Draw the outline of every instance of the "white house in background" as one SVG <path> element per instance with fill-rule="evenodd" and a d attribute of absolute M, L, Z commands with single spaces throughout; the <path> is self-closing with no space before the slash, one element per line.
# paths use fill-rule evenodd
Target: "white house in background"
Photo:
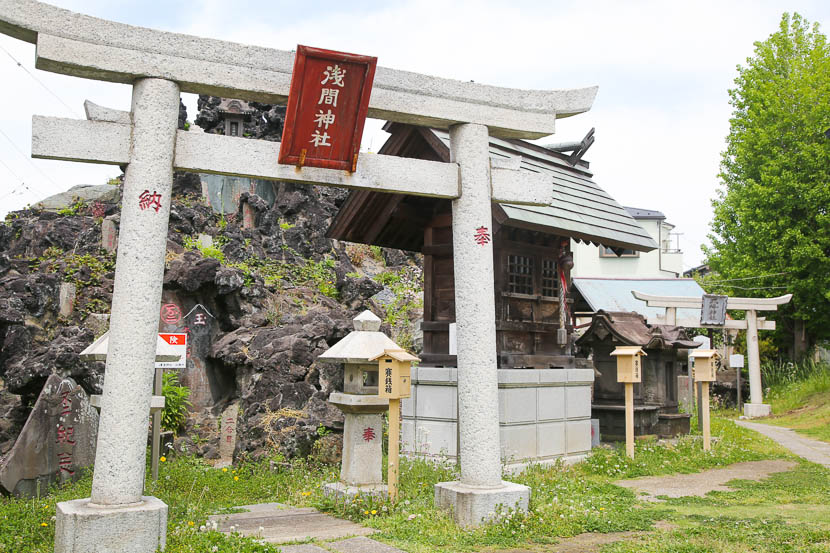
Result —
<path fill-rule="evenodd" d="M 683 272 L 682 253 L 679 247 L 679 234 L 673 232 L 674 226 L 666 221 L 666 216 L 659 211 L 628 207 L 624 208 L 651 236 L 660 247 L 645 253 L 626 249 L 616 252 L 606 247 L 573 241 L 571 245 L 574 261 L 574 266 L 571 273 L 573 277 L 597 277 L 612 278 L 617 277 L 640 278 L 679 278 Z"/>
<path fill-rule="evenodd" d="M 635 299 L 632 294 L 634 290 L 650 294 L 699 297 L 705 293 L 693 278 L 681 278 L 683 270 L 682 255 L 678 241 L 679 233 L 673 232 L 674 226 L 666 221 L 665 215 L 659 211 L 628 207 L 624 208 L 643 227 L 660 247 L 646 253 L 629 250 L 614 251 L 606 247 L 572 241 L 571 245 L 574 259 L 574 266 L 572 270 L 574 289 L 571 293 L 574 301 L 573 312 L 579 325 L 589 324 L 592 314 L 600 310 L 611 312 L 636 312 L 646 317 L 650 324 L 664 323 L 665 309 L 647 307 L 645 302 Z M 692 310 L 678 310 L 677 320 L 700 319 L 700 309 Z"/>

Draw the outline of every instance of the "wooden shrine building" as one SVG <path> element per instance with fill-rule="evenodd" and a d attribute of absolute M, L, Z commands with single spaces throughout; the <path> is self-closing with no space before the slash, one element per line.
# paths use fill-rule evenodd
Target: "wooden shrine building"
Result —
<path fill-rule="evenodd" d="M 498 368 L 571 368 L 576 366 L 573 350 L 571 309 L 560 314 L 560 302 L 567 294 L 573 262 L 569 247 L 571 239 L 598 244 L 617 250 L 649 251 L 658 246 L 627 211 L 593 182 L 588 163 L 580 159 L 579 149 L 570 155 L 520 140 L 490 138 L 491 162 L 516 166 L 528 172 L 549 174 L 555 193 L 554 205 L 543 207 L 493 203 L 493 230 Z M 456 367 L 456 357 L 450 353 L 450 325 L 455 319 L 451 200 L 360 190 L 351 193 L 331 225 L 327 236 L 336 239 L 419 252 L 424 254 L 424 306 L 422 366 Z M 450 162 L 449 133 L 445 131 L 389 122 L 384 128 L 391 135 L 378 154 Z"/>
<path fill-rule="evenodd" d="M 592 406 L 592 418 L 598 419 L 604 440 L 625 440 L 625 410 L 624 385 L 617 381 L 617 360 L 611 354 L 618 346 L 640 346 L 647 355 L 642 358 L 642 381 L 634 384 L 634 430 L 636 436 L 655 435 L 662 437 L 672 437 L 689 432 L 690 415 L 678 412 L 678 376 L 684 371 L 689 349 L 697 348 L 701 343 L 690 340 L 683 327 L 672 325 L 649 325 L 643 316 L 635 312 L 608 312 L 601 310 L 593 315 L 591 326 L 575 341 L 582 355 L 593 354 L 593 364 L 598 373 L 595 379 Z"/>

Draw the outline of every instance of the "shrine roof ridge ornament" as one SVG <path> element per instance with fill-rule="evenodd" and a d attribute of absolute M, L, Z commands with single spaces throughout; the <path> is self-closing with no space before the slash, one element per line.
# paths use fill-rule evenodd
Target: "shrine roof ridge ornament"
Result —
<path fill-rule="evenodd" d="M 131 84 L 138 78 L 155 77 L 176 81 L 182 91 L 281 104 L 287 101 L 294 58 L 293 52 L 149 29 L 87 16 L 33 0 L 0 0 L 0 32 L 37 45 L 36 67 L 44 70 L 98 80 Z M 589 111 L 599 87 L 553 90 L 533 90 L 513 89 L 437 77 L 378 66 L 369 107 L 369 117 L 444 129 L 455 123 L 476 123 L 486 125 L 492 137 L 533 139 L 554 133 L 556 119 Z"/>

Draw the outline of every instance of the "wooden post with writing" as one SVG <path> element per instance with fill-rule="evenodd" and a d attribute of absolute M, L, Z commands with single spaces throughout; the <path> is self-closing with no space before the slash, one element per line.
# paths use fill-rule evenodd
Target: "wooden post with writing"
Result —
<path fill-rule="evenodd" d="M 625 421 L 626 443 L 626 452 L 629 458 L 634 459 L 634 411 L 633 388 L 633 382 L 625 382 Z"/>
<path fill-rule="evenodd" d="M 634 397 L 633 386 L 635 382 L 642 382 L 642 372 L 641 357 L 647 354 L 638 346 L 618 346 L 610 355 L 617 357 L 617 380 L 624 384 L 625 396 L 625 419 L 626 451 L 629 458 L 634 458 Z"/>
<path fill-rule="evenodd" d="M 411 363 L 420 359 L 402 350 L 388 350 L 370 359 L 370 361 L 378 360 L 379 372 L 378 396 L 388 398 L 389 404 L 388 427 L 388 461 L 387 481 L 389 500 L 394 503 L 398 497 L 399 463 L 400 421 L 400 399 L 410 397 L 411 389 Z"/>
<path fill-rule="evenodd" d="M 388 437 L 388 491 L 390 502 L 396 502 L 398 497 L 399 465 L 400 420 L 400 399 L 394 398 L 389 398 Z"/>
<path fill-rule="evenodd" d="M 690 356 L 694 362 L 694 379 L 699 384 L 701 392 L 700 401 L 700 417 L 704 451 L 708 451 L 711 449 L 710 428 L 709 397 L 709 383 L 716 380 L 717 365 L 717 361 L 721 356 L 716 350 L 710 349 L 708 350 L 696 350 L 692 352 Z"/>
<path fill-rule="evenodd" d="M 705 452 L 711 450 L 710 430 L 709 395 L 709 382 L 705 381 L 700 383 L 702 391 L 701 401 L 702 407 L 702 418 L 703 448 Z"/>

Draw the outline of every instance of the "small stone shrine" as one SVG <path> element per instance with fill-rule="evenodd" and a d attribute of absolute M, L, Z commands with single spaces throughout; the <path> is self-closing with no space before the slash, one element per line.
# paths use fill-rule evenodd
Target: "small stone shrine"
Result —
<path fill-rule="evenodd" d="M 324 493 L 338 497 L 352 497 L 359 494 L 369 494 L 385 497 L 388 492 L 387 485 L 383 482 L 382 471 L 383 415 L 389 408 L 389 400 L 378 396 L 379 376 L 377 358 L 388 351 L 404 351 L 380 330 L 381 320 L 367 309 L 354 319 L 355 330 L 317 358 L 322 361 L 344 364 L 344 393 L 334 392 L 329 395 L 329 402 L 345 413 L 342 460 L 340 482 L 326 484 Z"/>
<path fill-rule="evenodd" d="M 699 343 L 690 340 L 683 327 L 668 325 L 648 325 L 644 317 L 635 312 L 606 312 L 601 310 L 594 314 L 590 328 L 577 340 L 577 345 L 586 355 L 592 352 L 594 365 L 599 373 L 595 380 L 591 417 L 599 419 L 601 435 L 606 440 L 625 440 L 625 419 L 624 386 L 617 379 L 617 363 L 611 352 L 621 346 L 640 346 L 647 355 L 642 358 L 642 381 L 634 384 L 634 436 L 656 435 L 663 437 L 672 437 L 689 432 L 690 415 L 678 412 L 678 378 L 686 361 L 685 350 L 698 347 Z"/>
<path fill-rule="evenodd" d="M 53 373 L 47 380 L 19 437 L 0 469 L 0 491 L 20 497 L 34 497 L 46 492 L 52 483 L 62 483 L 79 478 L 83 468 L 91 466 L 94 462 L 98 422 L 98 413 L 91 407 L 89 398 L 83 389 L 70 378 L 64 379 Z"/>

